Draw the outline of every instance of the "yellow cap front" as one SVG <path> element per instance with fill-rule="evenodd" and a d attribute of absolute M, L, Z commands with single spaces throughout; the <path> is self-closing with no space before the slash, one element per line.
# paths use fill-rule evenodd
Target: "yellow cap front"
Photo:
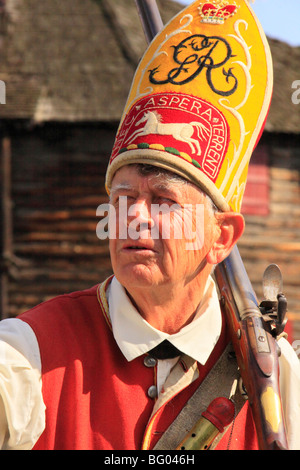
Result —
<path fill-rule="evenodd" d="M 251 8 L 246 0 L 227 1 L 219 0 L 208 2 L 197 0 L 172 19 L 153 40 L 138 66 L 120 124 L 108 168 L 106 183 L 108 191 L 117 168 L 130 163 L 147 163 L 163 167 L 180 174 L 206 191 L 221 210 L 239 211 L 245 187 L 250 157 L 263 129 L 270 103 L 272 91 L 272 62 L 267 40 Z"/>

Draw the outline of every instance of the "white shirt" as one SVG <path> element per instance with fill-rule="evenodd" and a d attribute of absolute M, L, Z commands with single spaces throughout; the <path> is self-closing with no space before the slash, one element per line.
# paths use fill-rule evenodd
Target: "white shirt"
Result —
<path fill-rule="evenodd" d="M 37 340 L 32 330 L 28 324 L 19 319 L 8 319 L 0 322 L 0 445 L 2 450 L 31 449 L 45 428 L 45 407 L 42 395 L 41 363 Z M 179 349 L 202 364 L 206 362 L 221 332 L 221 315 L 216 291 L 213 281 L 209 279 L 204 296 L 193 322 L 174 335 L 168 335 L 150 326 L 138 313 L 131 303 L 123 288 L 114 278 L 107 294 L 110 315 L 115 339 L 128 362 L 143 354 L 166 338 Z M 300 363 L 293 349 L 285 339 L 279 341 L 282 352 L 280 359 L 281 377 L 281 390 L 284 413 L 286 418 L 289 444 L 291 449 L 300 449 Z M 161 388 L 177 359 L 159 361 L 157 369 L 159 388 Z"/>
<path fill-rule="evenodd" d="M 193 322 L 183 328 L 176 334 L 170 335 L 154 328 L 149 323 L 144 320 L 130 301 L 124 289 L 114 276 L 109 289 L 108 296 L 109 312 L 114 336 L 117 343 L 128 362 L 146 353 L 164 340 L 167 339 L 183 353 L 191 357 L 203 365 L 205 364 L 220 336 L 222 325 L 222 321 L 218 297 L 212 278 L 209 278 L 204 293 L 202 301 L 198 308 L 195 316 Z M 159 392 L 172 367 L 173 367 L 179 358 L 175 359 L 163 360 L 158 361 L 157 385 Z"/>

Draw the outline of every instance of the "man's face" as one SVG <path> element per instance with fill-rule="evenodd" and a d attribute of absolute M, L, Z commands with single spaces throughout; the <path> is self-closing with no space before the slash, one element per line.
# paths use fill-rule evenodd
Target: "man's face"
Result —
<path fill-rule="evenodd" d="M 217 223 L 205 195 L 195 186 L 189 183 L 169 182 L 165 175 L 140 175 L 136 166 L 125 166 L 118 170 L 114 177 L 111 190 L 111 204 L 116 217 L 113 221 L 114 225 L 112 232 L 114 236 L 110 238 L 110 251 L 113 270 L 117 278 L 124 287 L 143 287 L 167 285 L 171 283 L 184 285 L 198 275 L 200 267 L 215 238 Z"/>

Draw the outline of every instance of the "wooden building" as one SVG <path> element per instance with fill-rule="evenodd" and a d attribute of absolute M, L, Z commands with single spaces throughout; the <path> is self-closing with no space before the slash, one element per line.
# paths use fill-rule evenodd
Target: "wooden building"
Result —
<path fill-rule="evenodd" d="M 57 0 L 1 0 L 0 5 L 0 77 L 6 84 L 6 105 L 0 105 L 1 129 L 1 181 L 2 185 L 1 226 L 1 283 L 0 292 L 2 317 L 14 316 L 42 301 L 62 293 L 86 288 L 102 280 L 111 273 L 107 241 L 100 241 L 95 234 L 99 218 L 96 214 L 96 207 L 107 200 L 103 185 L 105 171 L 117 127 L 135 69 L 146 45 L 133 0 L 65 0 L 61 3 Z M 275 71 L 274 97 L 264 134 L 251 163 L 247 191 L 243 208 L 247 225 L 246 231 L 239 245 L 247 270 L 259 297 L 261 296 L 261 280 L 264 269 L 270 263 L 280 264 L 284 278 L 284 289 L 289 301 L 290 318 L 294 321 L 296 338 L 300 322 L 300 199 L 299 182 L 300 160 L 300 107 L 292 103 L 292 83 L 299 78 L 297 68 L 300 58 L 300 48 L 293 48 L 281 42 L 270 39 Z M 172 17 L 182 7 L 170 0 L 158 1 L 164 21 Z"/>

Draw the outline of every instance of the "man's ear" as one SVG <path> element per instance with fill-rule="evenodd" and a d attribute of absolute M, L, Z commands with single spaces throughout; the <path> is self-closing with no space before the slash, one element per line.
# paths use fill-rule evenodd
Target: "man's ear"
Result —
<path fill-rule="evenodd" d="M 234 246 L 243 233 L 245 225 L 244 218 L 240 213 L 230 212 L 224 212 L 222 213 L 217 213 L 216 216 L 218 222 L 219 228 L 219 233 L 218 237 L 211 248 L 206 257 L 207 262 L 214 265 L 220 263 L 227 257 Z"/>

